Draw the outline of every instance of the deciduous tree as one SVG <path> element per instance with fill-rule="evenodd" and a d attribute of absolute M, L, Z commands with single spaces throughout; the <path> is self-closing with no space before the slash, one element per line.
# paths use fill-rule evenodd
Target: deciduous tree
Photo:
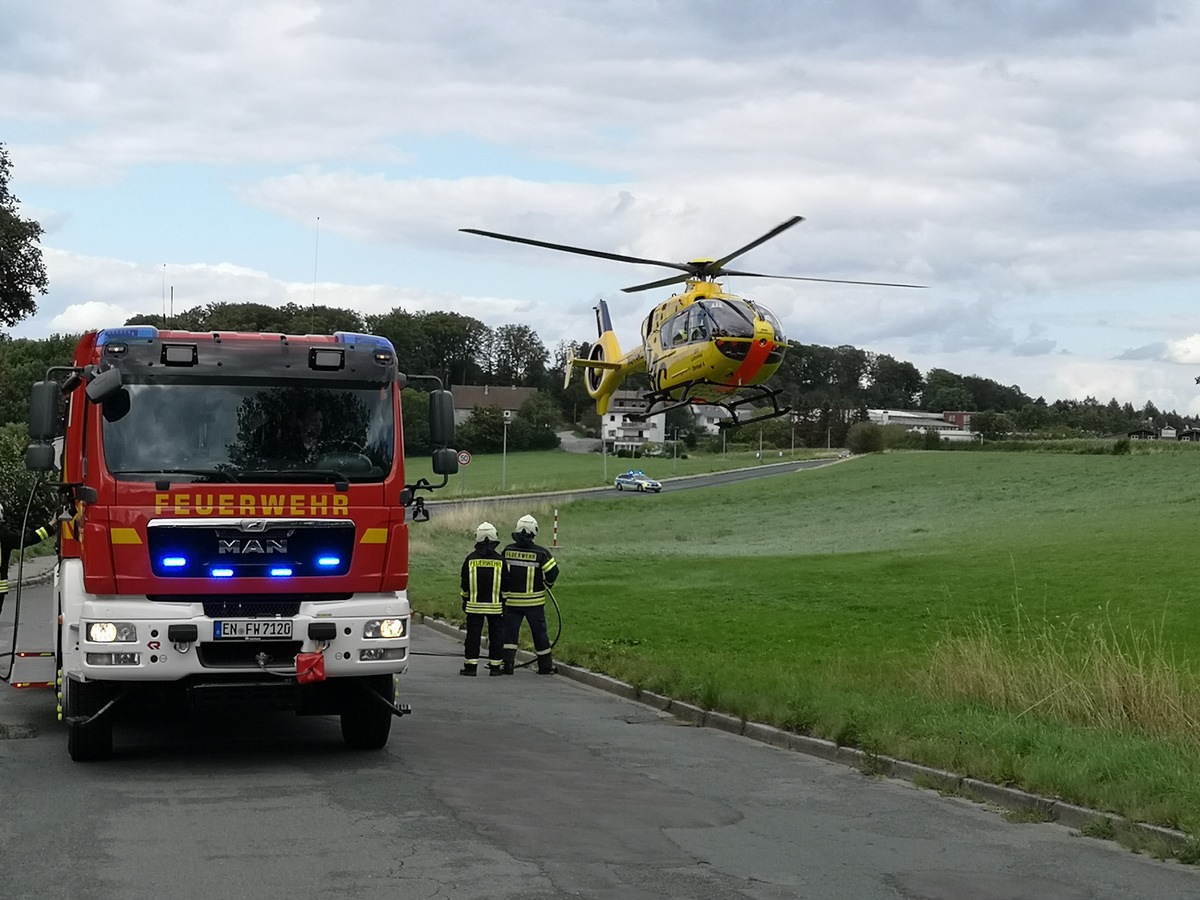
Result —
<path fill-rule="evenodd" d="M 0 143 L 0 326 L 9 327 L 36 313 L 37 309 L 35 294 L 46 294 L 48 282 L 39 241 L 44 229 L 36 220 L 22 218 L 18 212 L 18 200 L 9 190 L 11 165 L 5 146 Z"/>

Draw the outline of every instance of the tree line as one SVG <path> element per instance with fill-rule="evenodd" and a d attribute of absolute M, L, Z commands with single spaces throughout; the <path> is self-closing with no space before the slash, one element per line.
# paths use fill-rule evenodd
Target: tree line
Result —
<path fill-rule="evenodd" d="M 797 415 L 752 426 L 755 434 L 766 430 L 772 445 L 842 446 L 850 425 L 865 418 L 867 408 L 976 412 L 975 422 L 996 434 L 1023 432 L 1066 437 L 1122 433 L 1140 425 L 1185 427 L 1190 423 L 1173 411 L 1162 412 L 1150 401 L 1138 407 L 1114 398 L 1103 404 L 1093 397 L 1052 401 L 1028 396 L 1020 387 L 934 367 L 923 375 L 912 363 L 847 345 L 831 347 L 793 342 L 771 384 Z M 569 355 L 583 343 L 562 342 L 549 350 L 529 325 L 509 324 L 493 328 L 470 316 L 448 312 L 407 312 L 399 307 L 381 315 L 366 315 L 337 307 L 218 302 L 182 311 L 168 322 L 159 314 L 135 315 L 122 324 L 199 331 L 260 331 L 298 334 L 347 331 L 379 334 L 394 343 L 403 373 L 438 375 L 444 383 L 536 387 L 541 394 L 508 430 L 509 449 L 531 449 L 557 445 L 552 432 L 565 424 L 596 430 L 599 423 L 580 377 L 564 388 L 562 370 Z M 12 339 L 0 333 L 0 425 L 27 421 L 29 384 L 43 378 L 48 366 L 69 364 L 77 335 L 55 335 L 42 339 Z M 485 413 L 462 431 L 464 445 L 479 453 L 500 449 L 504 425 L 498 410 Z M 421 452 L 428 433 L 422 402 L 407 403 L 406 444 Z M 668 426 L 686 436 L 694 426 L 682 409 L 670 416 Z M 648 386 L 635 377 L 627 387 Z"/>
<path fill-rule="evenodd" d="M 514 450 L 557 445 L 553 427 L 565 422 L 596 432 L 600 424 L 580 377 L 565 388 L 560 374 L 569 356 L 585 342 L 561 342 L 549 351 L 529 325 L 509 324 L 493 328 L 472 317 L 450 312 L 411 313 L 399 308 L 381 315 L 363 315 L 351 310 L 320 305 L 274 307 L 253 303 L 216 302 L 186 310 L 167 321 L 161 314 L 136 315 L 125 322 L 196 331 L 240 331 L 294 333 L 370 332 L 390 339 L 406 374 L 436 374 L 444 383 L 535 387 L 542 393 L 506 431 L 497 411 L 482 411 L 463 427 L 464 446 L 484 452 L 497 448 L 507 438 Z M 796 414 L 753 426 L 760 439 L 784 447 L 785 439 L 811 446 L 843 446 L 849 427 L 866 418 L 868 408 L 972 411 L 974 428 L 994 437 L 1016 432 L 1055 436 L 1079 436 L 1121 433 L 1142 425 L 1184 427 L 1189 424 L 1175 412 L 1161 412 L 1149 401 L 1138 408 L 1114 398 L 1102 405 L 1095 397 L 1051 401 L 1027 396 L 1018 386 L 935 368 L 923 375 L 912 363 L 847 345 L 831 347 L 793 343 L 772 383 Z M 12 326 L 37 312 L 36 295 L 48 291 L 40 244 L 41 224 L 18 215 L 19 202 L 9 189 L 11 166 L 4 144 L 0 143 L 0 327 Z M 48 366 L 69 364 L 76 335 L 14 340 L 0 331 L 0 425 L 26 422 L 29 385 L 42 378 Z M 427 450 L 428 429 L 417 401 L 407 404 L 406 449 Z M 693 423 L 682 408 L 668 414 L 668 427 L 694 440 Z M 629 388 L 649 389 L 644 375 L 628 380 Z"/>

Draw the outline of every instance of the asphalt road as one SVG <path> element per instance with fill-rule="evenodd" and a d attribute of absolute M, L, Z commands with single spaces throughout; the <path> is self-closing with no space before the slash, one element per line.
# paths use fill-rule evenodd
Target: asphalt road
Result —
<path fill-rule="evenodd" d="M 459 643 L 418 625 L 412 671 L 403 682 L 415 714 L 397 722 L 385 751 L 359 754 L 343 749 L 336 719 L 225 712 L 170 722 L 118 723 L 114 759 L 100 764 L 72 764 L 49 692 L 0 690 L 0 895 L 6 898 L 308 898 L 313 897 L 502 898 L 722 898 L 851 900 L 1181 900 L 1200 896 L 1200 871 L 1129 854 L 1113 844 L 1077 836 L 1059 825 L 1011 823 L 984 807 L 714 730 L 687 726 L 652 709 L 569 681 L 521 670 L 513 678 L 459 678 Z"/>
<path fill-rule="evenodd" d="M 723 471 L 701 475 L 674 477 L 667 475 L 662 480 L 664 493 L 731 484 L 753 479 L 781 475 L 838 463 L 837 459 L 823 458 L 781 462 L 769 460 L 759 466 Z M 541 497 L 552 497 L 562 501 L 580 499 L 609 499 L 615 497 L 653 497 L 658 495 L 651 492 L 645 493 L 631 490 L 617 491 L 614 484 L 610 483 L 607 487 L 553 492 L 545 494 L 528 494 L 517 496 L 458 498 L 439 499 L 436 494 L 426 500 L 426 506 L 434 516 L 439 508 L 449 509 L 462 504 L 474 504 L 495 500 L 517 501 Z M 617 459 L 622 465 L 612 465 L 609 470 L 612 479 L 630 468 L 628 464 L 637 460 Z"/>
<path fill-rule="evenodd" d="M 760 466 L 713 473 L 705 475 L 674 479 L 664 480 L 664 491 L 670 491 L 731 484 L 753 479 L 792 473 L 799 471 L 817 468 L 839 462 L 835 459 L 822 458 L 797 461 L 780 462 L 769 459 Z"/>

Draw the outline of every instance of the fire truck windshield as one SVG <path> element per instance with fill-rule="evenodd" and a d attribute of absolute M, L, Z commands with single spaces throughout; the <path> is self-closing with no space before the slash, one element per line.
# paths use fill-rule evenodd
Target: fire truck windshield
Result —
<path fill-rule="evenodd" d="M 392 469 L 395 447 L 392 384 L 359 387 L 308 382 L 269 386 L 223 382 L 215 383 L 126 383 L 121 397 L 104 405 L 103 442 L 106 467 L 120 480 L 145 480 L 161 473 L 193 481 L 307 481 L 324 474 L 345 477 L 352 481 L 382 481 Z"/>

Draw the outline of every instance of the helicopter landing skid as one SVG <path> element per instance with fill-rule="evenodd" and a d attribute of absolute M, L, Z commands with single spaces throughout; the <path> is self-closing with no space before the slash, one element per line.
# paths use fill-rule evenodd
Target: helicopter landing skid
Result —
<path fill-rule="evenodd" d="M 655 404 L 673 399 L 661 392 L 655 391 L 643 395 L 652 412 L 643 415 L 629 416 L 633 421 L 644 421 L 652 415 L 664 413 L 680 408 L 701 405 L 717 406 L 730 414 L 730 420 L 717 423 L 719 428 L 723 429 L 779 417 L 791 413 L 791 407 L 780 407 L 778 397 L 782 393 L 781 389 L 770 389 L 756 387 L 748 389 L 754 392 L 735 400 L 728 401 L 708 400 L 689 397 L 686 393 L 683 397 L 662 408 L 654 409 Z M 771 403 L 772 410 L 748 419 L 740 419 L 738 415 L 738 407 L 767 400 Z"/>
<path fill-rule="evenodd" d="M 713 403 L 730 413 L 730 420 L 717 423 L 719 428 L 724 429 L 784 416 L 791 412 L 791 407 L 780 407 L 778 400 L 781 390 L 777 389 L 772 390 L 760 389 L 760 392 L 729 402 Z M 769 400 L 771 404 L 771 410 L 747 419 L 739 419 L 737 407 L 762 400 Z"/>

